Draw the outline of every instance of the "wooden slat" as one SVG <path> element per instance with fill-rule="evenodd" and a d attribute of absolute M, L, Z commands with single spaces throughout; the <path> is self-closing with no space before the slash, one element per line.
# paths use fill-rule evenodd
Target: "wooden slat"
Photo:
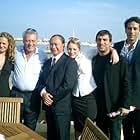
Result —
<path fill-rule="evenodd" d="M 83 131 L 81 135 L 81 136 L 80 140 L 109 140 L 109 139 L 95 124 L 91 121 L 93 120 L 91 120 L 88 118 L 87 117 L 86 121 Z"/>
<path fill-rule="evenodd" d="M 20 121 L 20 115 L 21 103 L 23 103 L 23 98 L 19 98 L 5 97 L 0 97 L 0 122 L 9 123 L 19 123 Z"/>
<path fill-rule="evenodd" d="M 5 136 L 6 140 L 46 140 L 46 139 L 38 134 L 27 127 L 20 123 L 0 123 L 0 133 Z"/>

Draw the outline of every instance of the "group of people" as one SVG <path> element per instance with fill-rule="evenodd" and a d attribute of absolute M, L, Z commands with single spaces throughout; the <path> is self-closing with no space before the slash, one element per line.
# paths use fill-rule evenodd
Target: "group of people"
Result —
<path fill-rule="evenodd" d="M 87 52 L 82 52 L 79 39 L 71 37 L 67 43 L 67 53 L 64 52 L 65 40 L 63 36 L 59 34 L 52 35 L 49 42 L 52 55 L 53 56 L 47 59 L 47 54 L 37 47 L 38 37 L 38 33 L 35 29 L 29 28 L 23 32 L 23 45 L 16 46 L 14 39 L 9 33 L 5 32 L 0 33 L 0 96 L 22 97 L 24 101 L 21 112 L 21 122 L 33 130 L 35 130 L 41 107 L 41 100 L 43 104 L 42 107 L 45 111 L 47 126 L 47 140 L 70 140 L 70 122 L 72 118 L 74 121 L 75 135 L 75 139 L 78 140 L 82 132 L 86 118 L 88 117 L 92 120 L 95 121 L 97 126 L 112 140 L 120 140 L 121 130 L 121 123 L 123 126 L 124 140 L 136 140 L 140 134 L 140 101 L 139 103 L 140 95 L 140 78 L 139 74 L 140 66 L 140 43 L 139 39 L 140 29 L 140 17 L 131 17 L 124 22 L 126 36 L 126 40 L 114 44 L 112 49 L 112 34 L 107 30 L 100 30 L 96 35 L 96 47 L 88 50 Z M 9 88 L 9 78 L 12 70 L 13 71 L 12 82 L 12 89 Z M 113 116 L 114 112 L 119 112 L 119 115 Z M 136 109 L 130 112 L 130 106 Z"/>

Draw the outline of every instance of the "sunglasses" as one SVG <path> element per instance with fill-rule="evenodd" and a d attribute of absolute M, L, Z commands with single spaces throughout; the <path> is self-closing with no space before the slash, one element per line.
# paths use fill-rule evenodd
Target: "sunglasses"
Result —
<path fill-rule="evenodd" d="M 33 32 L 37 33 L 37 31 L 36 30 L 32 28 L 28 28 L 28 30 L 27 28 L 25 32 Z"/>

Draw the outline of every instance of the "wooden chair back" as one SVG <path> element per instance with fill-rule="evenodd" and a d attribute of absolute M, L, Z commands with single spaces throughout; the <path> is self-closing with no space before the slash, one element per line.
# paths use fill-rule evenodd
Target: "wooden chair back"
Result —
<path fill-rule="evenodd" d="M 23 103 L 23 98 L 19 98 L 7 97 L 0 97 L 0 122 L 7 123 L 20 123 L 20 117 L 21 103 Z"/>
<path fill-rule="evenodd" d="M 98 129 L 100 128 L 96 126 L 90 118 L 87 118 L 85 124 L 84 128 L 81 135 L 80 140 L 109 140 L 109 138 L 103 133 L 101 129 Z"/>

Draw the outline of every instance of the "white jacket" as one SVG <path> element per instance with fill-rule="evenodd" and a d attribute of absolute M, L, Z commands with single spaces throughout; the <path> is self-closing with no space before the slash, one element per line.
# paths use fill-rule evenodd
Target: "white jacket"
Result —
<path fill-rule="evenodd" d="M 80 91 L 80 96 L 84 96 L 89 94 L 96 88 L 96 84 L 93 76 L 92 75 L 92 68 L 91 59 L 90 59 L 81 53 L 79 53 L 77 57 L 75 59 L 78 65 L 78 81 L 77 85 L 76 85 L 74 90 L 73 93 L 74 96 L 79 97 L 79 93 Z"/>

